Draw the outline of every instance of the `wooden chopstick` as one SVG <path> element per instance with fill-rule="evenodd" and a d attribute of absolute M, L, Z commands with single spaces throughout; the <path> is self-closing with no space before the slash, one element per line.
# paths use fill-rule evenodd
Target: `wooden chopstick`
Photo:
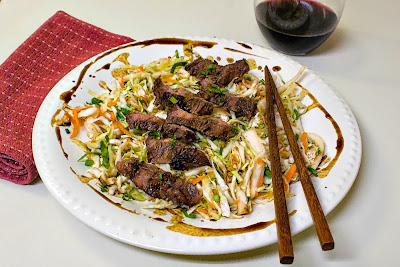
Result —
<path fill-rule="evenodd" d="M 273 94 L 269 80 L 268 72 L 268 68 L 265 66 L 265 77 L 266 99 L 267 105 L 266 116 L 268 127 L 269 144 L 272 180 L 274 191 L 273 189 L 275 213 L 277 229 L 278 244 L 280 263 L 286 264 L 290 264 L 293 262 L 294 258 L 291 235 L 288 212 L 287 210 L 285 193 L 281 170 L 281 166 L 279 152 L 278 141 L 276 127 L 274 107 Z"/>
<path fill-rule="evenodd" d="M 328 224 L 325 217 L 310 177 L 303 157 L 301 153 L 286 113 L 278 91 L 267 66 L 265 68 L 265 85 L 269 84 L 283 124 L 285 132 L 289 141 L 290 148 L 293 156 L 307 202 L 316 230 L 322 250 L 326 251 L 334 249 L 334 241 Z"/>

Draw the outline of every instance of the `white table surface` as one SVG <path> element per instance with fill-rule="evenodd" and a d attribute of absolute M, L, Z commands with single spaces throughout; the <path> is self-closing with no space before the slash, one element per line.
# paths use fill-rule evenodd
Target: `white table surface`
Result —
<path fill-rule="evenodd" d="M 317 50 L 306 56 L 294 58 L 316 72 L 338 90 L 352 109 L 360 126 L 363 143 L 363 156 L 360 172 L 354 185 L 344 200 L 327 217 L 337 246 L 333 251 L 322 252 L 314 229 L 310 228 L 294 237 L 295 266 L 398 266 L 398 240 L 400 236 L 399 189 L 400 184 L 398 133 L 400 129 L 399 122 L 400 77 L 399 68 L 400 26 L 400 0 L 373 1 L 369 0 L 348 0 L 339 26 L 330 38 Z M 234 254 L 214 256 L 178 256 L 143 250 L 106 237 L 77 220 L 52 197 L 40 179 L 36 179 L 32 185 L 23 186 L 0 180 L 0 266 L 191 266 L 226 264 L 234 266 L 272 266 L 279 265 L 276 245 Z M 156 37 L 177 35 L 186 36 L 214 36 L 252 43 L 268 47 L 257 27 L 253 11 L 253 0 L 213 0 L 191 1 L 187 0 L 105 1 L 74 0 L 64 1 L 36 0 L 0 0 L 0 64 L 4 61 L 25 39 L 58 10 L 63 10 L 78 18 L 113 32 L 129 36 L 138 40 Z"/>

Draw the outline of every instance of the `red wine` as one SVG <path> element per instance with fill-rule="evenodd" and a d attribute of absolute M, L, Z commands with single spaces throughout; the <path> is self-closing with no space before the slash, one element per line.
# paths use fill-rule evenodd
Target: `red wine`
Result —
<path fill-rule="evenodd" d="M 305 54 L 313 50 L 323 43 L 331 34 L 334 30 L 338 22 L 336 14 L 328 7 L 312 0 L 267 0 L 257 5 L 256 10 L 256 18 L 260 29 L 264 36 L 270 43 L 273 48 L 284 53 L 295 55 L 300 55 Z"/>

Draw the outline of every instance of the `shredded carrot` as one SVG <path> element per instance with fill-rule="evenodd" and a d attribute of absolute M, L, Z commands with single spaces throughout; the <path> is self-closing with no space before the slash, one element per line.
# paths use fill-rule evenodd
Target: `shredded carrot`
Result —
<path fill-rule="evenodd" d="M 109 102 L 108 101 L 107 106 L 109 106 L 110 107 L 116 105 L 118 102 L 118 100 L 113 101 Z"/>
<path fill-rule="evenodd" d="M 209 202 L 209 206 L 212 208 L 216 209 L 216 206 L 213 204 L 215 203 Z"/>
<path fill-rule="evenodd" d="M 241 200 L 240 198 L 236 198 L 238 199 L 234 202 L 237 204 L 239 204 Z"/>
<path fill-rule="evenodd" d="M 146 95 L 142 96 L 140 98 L 145 101 L 147 102 L 148 100 L 148 96 Z"/>
<path fill-rule="evenodd" d="M 296 164 L 293 164 L 290 168 L 286 175 L 285 176 L 286 181 L 289 182 L 295 177 L 296 168 Z"/>
<path fill-rule="evenodd" d="M 304 132 L 301 137 L 301 141 L 303 145 L 306 155 L 308 150 L 307 147 L 307 134 L 308 133 Z"/>
<path fill-rule="evenodd" d="M 124 133 L 129 136 L 130 136 L 130 135 L 129 131 L 125 129 L 125 128 L 117 119 L 114 113 L 115 112 L 110 112 L 112 121 L 113 121 L 114 125 L 115 125 Z"/>
<path fill-rule="evenodd" d="M 288 184 L 285 179 L 283 183 L 284 185 L 284 190 L 287 191 L 288 189 Z"/>
<path fill-rule="evenodd" d="M 252 81 L 246 80 L 245 79 L 245 83 L 246 83 L 250 85 L 252 84 Z"/>
<path fill-rule="evenodd" d="M 239 82 L 238 85 L 239 89 L 243 84 L 242 82 Z"/>
<path fill-rule="evenodd" d="M 208 211 L 206 209 L 199 207 L 198 206 L 197 211 L 207 214 L 208 214 Z"/>
<path fill-rule="evenodd" d="M 258 164 L 263 164 L 264 162 L 260 157 L 257 161 Z"/>
<path fill-rule="evenodd" d="M 142 72 L 143 70 L 144 72 L 144 70 L 143 66 L 140 66 L 139 70 Z"/>
<path fill-rule="evenodd" d="M 178 81 L 171 79 L 167 78 L 163 78 L 165 79 L 162 79 L 162 82 L 166 83 L 164 82 L 174 83 L 178 83 Z"/>
<path fill-rule="evenodd" d="M 124 84 L 123 77 L 125 76 L 121 75 L 121 79 L 120 84 L 121 88 L 124 88 Z"/>
<path fill-rule="evenodd" d="M 71 117 L 69 113 L 65 113 L 70 120 L 73 126 L 73 131 L 70 137 L 70 139 L 76 137 L 79 132 L 80 123 L 79 122 L 78 113 L 81 111 L 89 108 L 93 106 L 88 106 L 84 107 L 77 107 L 72 110 L 73 115 Z"/>
<path fill-rule="evenodd" d="M 283 145 L 283 141 L 282 143 L 279 139 L 278 142 L 282 147 L 284 151 L 288 151 L 287 150 L 284 144 Z"/>
<path fill-rule="evenodd" d="M 196 184 L 200 182 L 202 179 L 206 177 L 207 176 L 200 176 L 196 178 L 191 181 L 192 184 Z"/>
<path fill-rule="evenodd" d="M 264 181 L 264 177 L 262 176 L 261 176 L 258 182 L 257 187 L 261 187 Z"/>

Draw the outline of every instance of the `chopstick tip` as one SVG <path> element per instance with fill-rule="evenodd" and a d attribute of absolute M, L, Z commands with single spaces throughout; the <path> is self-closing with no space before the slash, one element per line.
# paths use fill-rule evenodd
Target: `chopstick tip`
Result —
<path fill-rule="evenodd" d="M 321 246 L 323 251 L 327 251 L 335 249 L 334 248 L 334 243 L 333 241 L 331 242 L 327 242 L 322 244 Z"/>
<path fill-rule="evenodd" d="M 284 256 L 280 258 L 280 263 L 283 264 L 292 264 L 294 260 L 294 257 L 292 256 Z"/>

